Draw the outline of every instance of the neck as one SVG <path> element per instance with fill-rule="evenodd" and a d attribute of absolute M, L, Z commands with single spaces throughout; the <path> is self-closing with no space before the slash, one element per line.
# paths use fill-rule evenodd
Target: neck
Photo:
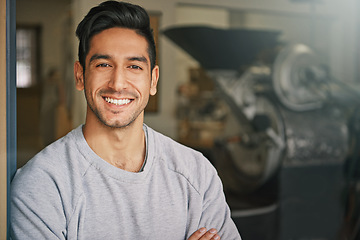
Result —
<path fill-rule="evenodd" d="M 87 121 L 83 129 L 84 136 L 87 142 L 94 152 L 104 160 L 116 167 L 132 172 L 138 172 L 143 164 L 145 157 L 146 149 L 145 136 L 142 122 L 136 122 L 124 128 L 111 128 L 100 123 L 95 126 Z"/>

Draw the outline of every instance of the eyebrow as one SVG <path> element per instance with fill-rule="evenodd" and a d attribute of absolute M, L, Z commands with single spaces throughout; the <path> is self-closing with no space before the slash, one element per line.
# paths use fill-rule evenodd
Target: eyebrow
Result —
<path fill-rule="evenodd" d="M 129 57 L 128 60 L 133 61 L 137 61 L 142 62 L 147 64 L 148 62 L 147 58 L 146 58 L 142 56 L 140 57 Z"/>
<path fill-rule="evenodd" d="M 100 54 L 95 54 L 92 56 L 91 57 L 89 61 L 89 64 L 95 60 L 100 59 L 110 59 L 112 58 L 108 55 Z"/>

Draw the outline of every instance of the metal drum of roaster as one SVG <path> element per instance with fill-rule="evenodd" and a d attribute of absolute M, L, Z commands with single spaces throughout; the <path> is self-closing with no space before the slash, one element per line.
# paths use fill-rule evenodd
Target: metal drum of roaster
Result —
<path fill-rule="evenodd" d="M 209 73 L 223 93 L 224 98 L 232 109 L 232 113 L 238 121 L 241 128 L 228 137 L 221 140 L 218 144 L 226 155 L 218 163 L 219 171 L 225 181 L 224 186 L 232 192 L 242 193 L 254 191 L 259 188 L 274 176 L 281 165 L 286 164 L 306 165 L 310 164 L 330 164 L 337 161 L 344 162 L 348 149 L 348 135 L 346 115 L 339 108 L 319 108 L 308 111 L 295 111 L 283 104 L 278 104 L 279 100 L 273 95 L 258 93 L 259 84 L 257 80 L 266 78 L 266 70 L 260 74 L 251 68 L 246 75 L 234 80 L 235 76 L 223 71 L 213 71 Z M 309 102 L 306 102 L 306 107 L 310 106 Z M 284 89 L 283 95 L 287 94 Z M 297 105 L 298 109 L 303 106 Z"/>
<path fill-rule="evenodd" d="M 233 126 L 229 126 L 232 130 L 228 136 L 218 140 L 217 145 L 217 151 L 221 152 L 222 156 L 218 156 L 217 166 L 220 175 L 224 182 L 225 191 L 240 194 L 252 192 L 261 186 L 274 176 L 281 164 L 284 153 L 285 145 L 285 124 L 281 115 L 280 109 L 276 105 L 272 99 L 266 96 L 256 95 L 254 91 L 254 81 L 248 78 L 239 79 L 236 83 L 233 79 L 222 72 L 212 71 L 210 74 L 223 93 L 223 97 L 226 101 L 232 110 L 231 113 L 238 122 L 239 129 L 233 129 Z"/>

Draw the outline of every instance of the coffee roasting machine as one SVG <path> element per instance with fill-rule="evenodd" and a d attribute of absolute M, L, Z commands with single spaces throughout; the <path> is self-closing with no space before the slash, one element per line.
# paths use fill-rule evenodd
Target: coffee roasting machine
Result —
<path fill-rule="evenodd" d="M 213 150 L 214 163 L 224 184 L 224 190 L 232 212 L 232 216 L 243 238 L 247 240 L 312 240 L 359 239 L 359 207 L 360 165 L 359 161 L 360 141 L 360 95 L 356 87 L 351 87 L 333 78 L 327 67 L 310 47 L 303 44 L 286 44 L 278 42 L 279 32 L 244 29 L 219 29 L 202 26 L 178 27 L 166 29 L 163 34 L 199 62 L 202 67 L 215 84 L 217 90 L 237 122 L 237 127 L 231 126 L 231 134 L 219 137 Z"/>

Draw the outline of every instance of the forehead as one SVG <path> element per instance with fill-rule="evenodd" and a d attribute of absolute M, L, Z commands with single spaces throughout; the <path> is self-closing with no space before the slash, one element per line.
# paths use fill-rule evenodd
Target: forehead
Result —
<path fill-rule="evenodd" d="M 115 27 L 104 30 L 99 33 L 94 35 L 90 40 L 89 51 L 86 58 L 93 54 L 118 54 L 129 55 L 127 54 L 136 55 L 142 55 L 147 58 L 149 58 L 148 47 L 148 43 L 145 37 L 139 34 L 135 30 L 124 28 Z"/>

